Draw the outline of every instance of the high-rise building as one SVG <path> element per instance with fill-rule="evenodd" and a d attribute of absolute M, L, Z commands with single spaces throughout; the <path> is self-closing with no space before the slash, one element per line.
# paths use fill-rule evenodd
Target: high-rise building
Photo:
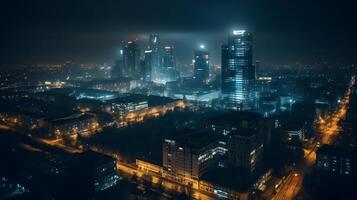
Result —
<path fill-rule="evenodd" d="M 155 71 L 153 69 L 154 66 L 152 65 L 153 61 L 153 51 L 151 50 L 146 50 L 145 53 L 143 70 L 144 80 L 147 81 L 151 81 L 155 75 Z"/>
<path fill-rule="evenodd" d="M 113 68 L 112 69 L 112 77 L 123 77 L 124 75 L 124 62 L 123 53 L 123 49 L 120 49 L 119 51 L 119 55 L 117 60 L 115 60 L 115 63 Z"/>
<path fill-rule="evenodd" d="M 264 152 L 268 152 L 270 143 L 270 131 L 268 122 L 264 120 L 263 116 L 261 114 L 249 112 L 234 112 L 230 113 L 226 113 L 213 118 L 210 123 L 210 130 L 213 132 L 225 135 L 227 139 L 227 158 L 230 165 L 236 166 L 246 170 L 250 173 L 253 173 L 257 170 L 261 169 L 263 161 Z"/>
<path fill-rule="evenodd" d="M 151 51 L 150 56 L 150 61 L 146 60 L 150 63 L 151 74 L 150 76 L 151 80 L 155 80 L 160 79 L 161 57 L 161 50 L 159 36 L 158 34 L 151 34 L 149 38 L 149 44 L 148 51 Z M 146 57 L 144 58 L 146 59 Z"/>
<path fill-rule="evenodd" d="M 123 72 L 124 76 L 131 77 L 135 79 L 139 79 L 141 74 L 140 73 L 140 50 L 137 45 L 136 41 L 128 41 L 123 50 L 123 60 L 124 68 Z"/>
<path fill-rule="evenodd" d="M 172 46 L 166 46 L 164 47 L 163 58 L 162 71 L 163 77 L 160 79 L 164 79 L 166 81 L 171 81 L 175 79 L 176 65 L 174 54 L 174 47 Z"/>
<path fill-rule="evenodd" d="M 235 109 L 239 109 L 241 103 L 243 109 L 253 109 L 255 104 L 254 91 L 255 73 L 255 69 L 252 63 L 252 34 L 244 30 L 234 30 L 229 34 L 228 41 L 228 45 L 222 45 L 222 94 L 226 97 L 227 101 L 229 107 Z"/>
<path fill-rule="evenodd" d="M 263 72 L 262 71 L 260 67 L 260 61 L 257 60 L 255 63 L 255 77 L 259 77 L 257 76 L 259 75 Z"/>
<path fill-rule="evenodd" d="M 207 84 L 209 77 L 209 54 L 205 49 L 204 45 L 201 45 L 199 50 L 195 51 L 194 66 L 194 77 L 196 81 L 199 85 L 206 84 Z"/>
<path fill-rule="evenodd" d="M 163 167 L 168 173 L 173 175 L 177 177 L 178 179 L 182 177 L 197 179 L 199 179 L 201 175 L 210 169 L 214 168 L 217 164 L 219 158 L 226 153 L 226 149 L 221 145 L 219 143 L 217 136 L 211 133 L 205 132 L 199 132 L 192 130 L 182 130 L 184 131 L 179 133 L 174 137 L 169 139 L 165 139 L 163 143 Z"/>

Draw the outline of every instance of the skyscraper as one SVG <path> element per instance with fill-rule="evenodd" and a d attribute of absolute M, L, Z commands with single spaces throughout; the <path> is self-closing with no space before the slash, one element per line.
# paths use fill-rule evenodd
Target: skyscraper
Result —
<path fill-rule="evenodd" d="M 123 49 L 120 49 L 119 51 L 119 55 L 117 60 L 115 60 L 115 63 L 113 68 L 112 69 L 112 77 L 120 77 L 124 76 L 124 71 L 123 73 L 124 67 L 124 62 L 123 53 Z"/>
<path fill-rule="evenodd" d="M 158 34 L 151 34 L 149 38 L 149 45 L 148 50 L 151 51 L 151 59 L 150 63 L 151 67 L 151 80 L 155 80 L 160 78 L 161 58 L 161 52 L 159 36 Z"/>
<path fill-rule="evenodd" d="M 165 46 L 164 48 L 163 59 L 162 70 L 163 76 L 162 80 L 163 79 L 166 81 L 171 81 L 175 79 L 175 66 L 176 66 L 174 54 L 174 47 L 172 46 Z"/>
<path fill-rule="evenodd" d="M 234 109 L 239 109 L 241 104 L 244 109 L 254 109 L 254 93 L 255 71 L 254 67 L 252 63 L 252 34 L 244 30 L 234 30 L 229 34 L 228 41 L 228 45 L 222 45 L 222 93 L 228 101 L 228 106 Z"/>
<path fill-rule="evenodd" d="M 136 41 L 128 41 L 123 50 L 123 60 L 124 68 L 123 72 L 124 76 L 131 77 L 135 79 L 139 79 L 140 77 L 140 50 L 137 46 Z"/>
<path fill-rule="evenodd" d="M 199 50 L 195 51 L 194 66 L 194 77 L 196 81 L 199 85 L 205 84 L 208 82 L 209 76 L 209 54 L 205 49 L 204 45 L 201 45 Z"/>
<path fill-rule="evenodd" d="M 149 81 L 153 80 L 154 73 L 153 66 L 153 51 L 151 50 L 147 50 L 145 51 L 144 64 L 143 71 L 144 79 L 145 81 Z"/>

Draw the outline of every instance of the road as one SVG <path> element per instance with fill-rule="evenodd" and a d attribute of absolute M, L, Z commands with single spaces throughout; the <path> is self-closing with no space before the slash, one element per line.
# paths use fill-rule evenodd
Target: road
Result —
<path fill-rule="evenodd" d="M 127 176 L 132 176 L 134 175 L 143 180 L 145 180 L 157 185 L 161 184 L 161 186 L 168 190 L 174 191 L 178 193 L 184 192 L 186 188 L 191 194 L 193 199 L 208 200 L 212 200 L 216 199 L 216 198 L 207 192 L 199 190 L 194 188 L 189 188 L 188 190 L 188 186 L 174 181 L 164 177 L 162 175 L 140 170 L 135 166 L 123 162 L 117 161 L 117 165 L 116 165 L 118 172 Z"/>
<path fill-rule="evenodd" d="M 332 113 L 323 118 L 324 117 L 319 117 L 319 119 L 315 121 L 317 128 L 318 126 L 318 131 L 321 135 L 321 144 L 331 144 L 334 137 L 335 136 L 339 134 L 342 130 L 341 126 L 339 125 L 340 121 L 344 119 L 346 117 L 348 106 L 350 102 L 350 97 L 352 90 L 353 85 L 354 87 L 355 81 L 355 77 L 352 77 L 352 78 L 349 85 L 347 90 L 341 102 L 340 103 L 339 108 Z"/>
<path fill-rule="evenodd" d="M 273 200 L 285 200 L 292 199 L 296 196 L 300 189 L 302 184 L 302 174 L 301 174 L 297 172 L 292 172 L 294 173 L 290 173 L 289 175 L 282 184 L 276 194 L 272 199 Z"/>
<path fill-rule="evenodd" d="M 323 118 L 319 117 L 315 122 L 315 126 L 317 127 L 317 131 L 319 135 L 314 143 L 310 149 L 304 149 L 304 160 L 296 168 L 293 172 L 291 172 L 279 188 L 276 194 L 270 199 L 277 200 L 289 200 L 293 199 L 298 193 L 302 186 L 304 174 L 310 170 L 316 161 L 316 152 L 318 148 L 319 144 L 317 143 L 326 144 L 333 144 L 333 138 L 340 133 L 342 129 L 339 124 L 346 116 L 348 108 L 350 101 L 350 97 L 352 90 L 352 88 L 355 84 L 355 77 L 353 76 L 346 91 L 342 100 L 338 108 L 333 112 Z"/>

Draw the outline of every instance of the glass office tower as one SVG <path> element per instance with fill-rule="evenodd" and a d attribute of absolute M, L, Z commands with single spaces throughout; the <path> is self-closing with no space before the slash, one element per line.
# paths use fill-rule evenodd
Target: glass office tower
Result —
<path fill-rule="evenodd" d="M 149 46 L 148 50 L 151 51 L 150 56 L 151 73 L 150 77 L 152 81 L 160 79 L 161 74 L 161 50 L 159 36 L 158 34 L 151 34 L 149 38 Z"/>
<path fill-rule="evenodd" d="M 124 69 L 123 71 L 125 76 L 130 77 L 135 79 L 139 79 L 141 74 L 139 73 L 141 72 L 140 67 L 140 50 L 137 45 L 136 42 L 137 41 L 128 41 L 123 50 L 123 59 Z"/>
<path fill-rule="evenodd" d="M 234 30 L 229 33 L 228 41 L 228 45 L 222 45 L 222 93 L 227 101 L 227 106 L 233 109 L 242 109 L 246 110 L 250 109 L 254 109 L 254 99 L 255 68 L 252 63 L 252 34 L 244 30 Z"/>
<path fill-rule="evenodd" d="M 209 53 L 206 51 L 204 46 L 202 45 L 201 45 L 199 50 L 195 51 L 194 68 L 194 77 L 197 84 L 202 85 L 207 84 L 207 83 L 209 79 Z"/>

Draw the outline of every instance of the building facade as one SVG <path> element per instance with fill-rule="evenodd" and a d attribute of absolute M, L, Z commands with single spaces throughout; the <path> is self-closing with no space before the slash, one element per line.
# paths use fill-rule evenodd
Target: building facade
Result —
<path fill-rule="evenodd" d="M 329 173 L 329 174 L 341 176 L 351 176 L 353 172 L 353 154 L 352 150 L 344 149 L 338 147 L 327 145 L 323 145 L 317 150 L 316 155 L 316 166 L 318 170 Z"/>
<path fill-rule="evenodd" d="M 263 153 L 268 151 L 267 149 L 270 143 L 270 129 L 268 128 L 268 124 L 263 118 L 261 114 L 249 112 L 233 112 L 221 115 L 214 118 L 211 121 L 208 128 L 212 131 L 225 136 L 228 150 L 227 155 L 227 160 L 229 164 L 246 170 L 250 173 L 253 173 L 257 170 L 261 169 L 263 162 Z"/>
<path fill-rule="evenodd" d="M 204 46 L 202 46 L 200 50 L 195 51 L 194 66 L 194 76 L 195 80 L 198 85 L 203 85 L 208 83 L 209 77 L 209 54 L 208 52 L 204 50 Z"/>
<path fill-rule="evenodd" d="M 176 62 L 174 54 L 174 47 L 172 46 L 165 46 L 164 49 L 163 56 L 162 69 L 161 71 L 162 77 L 159 78 L 164 81 L 164 82 L 176 80 Z"/>
<path fill-rule="evenodd" d="M 149 38 L 149 45 L 148 50 L 151 51 L 150 54 L 150 63 L 150 68 L 151 72 L 150 75 L 150 79 L 153 80 L 160 79 L 161 58 L 161 49 L 160 38 L 158 34 L 151 34 Z M 145 54 L 145 58 L 146 60 L 146 56 Z"/>
<path fill-rule="evenodd" d="M 76 114 L 61 118 L 52 119 L 48 120 L 45 120 L 45 127 L 48 127 L 49 135 L 56 138 L 60 138 L 67 137 L 75 135 L 80 135 L 84 137 L 87 137 L 99 132 L 102 130 L 98 121 L 97 117 L 93 114 L 90 114 L 87 113 L 83 114 Z"/>
<path fill-rule="evenodd" d="M 218 161 L 219 157 L 225 154 L 226 150 L 224 147 L 220 146 L 217 139 L 208 135 L 208 133 L 194 133 L 190 132 L 182 136 L 171 139 L 165 139 L 163 143 L 163 168 L 168 172 L 178 178 L 186 178 L 198 180 L 203 173 L 216 166 Z"/>
<path fill-rule="evenodd" d="M 123 50 L 123 68 L 124 66 L 123 72 L 124 76 L 129 77 L 136 79 L 139 79 L 141 74 L 140 63 L 140 50 L 137 45 L 136 41 L 128 41 Z"/>
<path fill-rule="evenodd" d="M 222 45 L 222 92 L 227 100 L 226 104 L 233 109 L 239 109 L 241 103 L 243 109 L 254 109 L 255 101 L 254 93 L 255 69 L 252 63 L 253 48 L 252 39 L 252 34 L 244 30 L 234 30 L 229 34 L 228 41 L 228 45 Z"/>

